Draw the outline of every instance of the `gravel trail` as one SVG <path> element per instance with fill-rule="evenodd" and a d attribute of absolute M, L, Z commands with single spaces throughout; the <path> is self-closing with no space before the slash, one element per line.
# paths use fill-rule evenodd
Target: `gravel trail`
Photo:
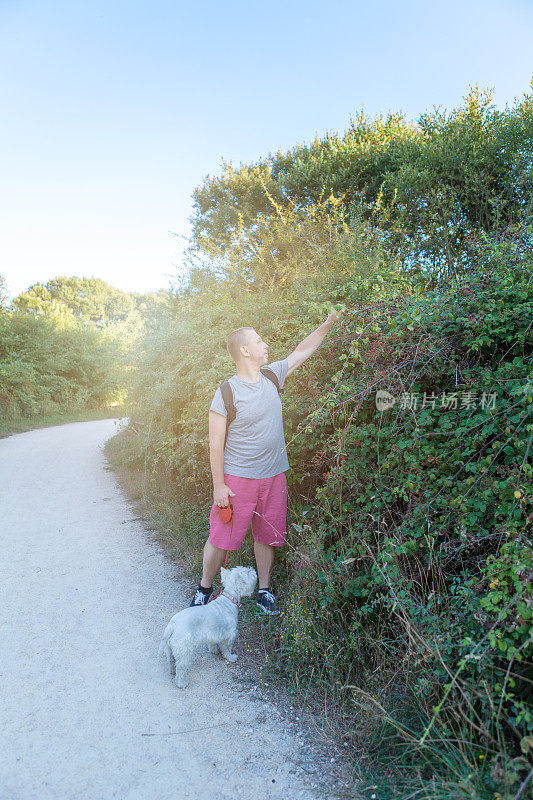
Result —
<path fill-rule="evenodd" d="M 103 444 L 117 429 L 112 419 L 33 430 L 0 440 L 0 726 L 2 738 L 0 757 L 0 799 L 7 800 L 203 800 L 212 796 L 224 800 L 310 800 L 317 796 L 299 763 L 299 743 L 276 717 L 273 707 L 263 699 L 253 700 L 232 675 L 232 666 L 210 654 L 199 656 L 192 668 L 189 688 L 177 690 L 156 650 L 169 618 L 189 601 L 178 571 L 141 525 L 105 464 Z"/>

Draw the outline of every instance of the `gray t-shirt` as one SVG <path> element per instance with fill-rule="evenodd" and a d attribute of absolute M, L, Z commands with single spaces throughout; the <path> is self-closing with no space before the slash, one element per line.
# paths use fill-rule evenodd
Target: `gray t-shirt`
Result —
<path fill-rule="evenodd" d="M 224 472 L 238 477 L 257 478 L 272 477 L 289 469 L 283 427 L 282 408 L 279 394 L 273 382 L 260 373 L 260 380 L 254 383 L 241 380 L 236 374 L 229 379 L 233 394 L 236 416 L 229 426 L 224 456 Z M 284 359 L 267 365 L 276 375 L 282 389 L 288 369 L 288 360 Z M 218 387 L 209 410 L 227 416 L 220 388 Z"/>

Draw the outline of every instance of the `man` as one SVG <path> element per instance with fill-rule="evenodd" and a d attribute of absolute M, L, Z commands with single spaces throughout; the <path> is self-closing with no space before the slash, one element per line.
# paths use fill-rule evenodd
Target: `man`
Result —
<path fill-rule="evenodd" d="M 269 583 L 276 547 L 284 546 L 286 538 L 287 486 L 285 473 L 289 468 L 284 437 L 281 402 L 275 383 L 260 371 L 268 362 L 268 345 L 253 328 L 244 327 L 233 331 L 227 341 L 228 351 L 236 363 L 236 374 L 229 379 L 236 415 L 228 428 L 225 446 L 227 412 L 220 387 L 215 394 L 209 412 L 209 432 L 210 460 L 213 482 L 213 504 L 210 516 L 210 534 L 204 547 L 202 578 L 190 606 L 207 604 L 212 592 L 212 582 L 225 560 L 227 550 L 238 550 L 251 524 L 258 577 L 257 606 L 267 614 L 279 614 L 274 595 L 270 590 Z M 281 390 L 286 378 L 315 352 L 340 314 L 332 308 L 327 320 L 301 342 L 287 358 L 268 365 L 268 369 L 275 373 Z M 218 510 L 231 504 L 233 508 L 232 522 L 222 522 Z"/>

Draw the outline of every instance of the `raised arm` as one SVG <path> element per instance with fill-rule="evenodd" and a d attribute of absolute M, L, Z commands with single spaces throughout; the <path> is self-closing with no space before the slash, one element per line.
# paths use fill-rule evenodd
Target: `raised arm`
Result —
<path fill-rule="evenodd" d="M 339 319 L 341 313 L 332 308 L 326 321 L 322 324 L 297 345 L 293 352 L 287 357 L 288 365 L 287 376 L 291 374 L 294 370 L 306 361 L 318 348 L 334 323 Z"/>

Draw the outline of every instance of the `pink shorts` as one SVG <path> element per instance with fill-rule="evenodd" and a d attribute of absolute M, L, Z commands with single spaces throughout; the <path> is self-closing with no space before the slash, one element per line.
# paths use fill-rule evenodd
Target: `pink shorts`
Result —
<path fill-rule="evenodd" d="M 210 528 L 209 541 L 216 547 L 227 550 L 239 550 L 250 524 L 254 540 L 272 546 L 283 546 L 286 540 L 287 493 L 286 474 L 282 472 L 276 476 L 258 479 L 232 476 L 228 474 L 223 475 L 225 482 L 236 495 L 230 498 L 233 507 L 233 519 L 228 523 L 221 523 L 217 506 L 213 504 L 210 515 Z"/>

